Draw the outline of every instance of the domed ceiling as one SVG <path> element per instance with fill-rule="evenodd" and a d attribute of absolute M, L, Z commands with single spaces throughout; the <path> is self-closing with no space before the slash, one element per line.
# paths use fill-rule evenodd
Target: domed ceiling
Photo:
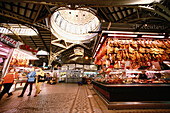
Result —
<path fill-rule="evenodd" d="M 51 21 L 50 19 L 51 25 L 51 30 L 54 36 L 58 37 L 57 38 L 65 40 L 66 42 L 77 43 L 86 43 L 90 42 L 90 38 L 91 39 L 98 33 L 94 33 L 92 34 L 87 32 L 92 31 L 98 31 L 100 26 L 100 24 L 99 20 L 95 15 L 95 13 L 90 10 L 86 8 L 82 8 L 74 10 L 59 8 L 51 17 Z"/>

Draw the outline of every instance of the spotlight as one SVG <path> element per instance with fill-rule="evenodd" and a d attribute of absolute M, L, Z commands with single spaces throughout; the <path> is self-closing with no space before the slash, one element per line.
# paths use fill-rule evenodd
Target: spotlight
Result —
<path fill-rule="evenodd" d="M 85 59 L 88 60 L 88 56 L 86 56 Z"/>

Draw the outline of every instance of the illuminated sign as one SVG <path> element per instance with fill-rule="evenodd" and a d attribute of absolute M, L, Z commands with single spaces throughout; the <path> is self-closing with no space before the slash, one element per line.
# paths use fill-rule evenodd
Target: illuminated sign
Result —
<path fill-rule="evenodd" d="M 9 37 L 4 35 L 1 33 L 0 34 L 0 41 L 1 41 L 5 43 L 14 47 L 17 47 L 18 43 L 17 41 Z"/>

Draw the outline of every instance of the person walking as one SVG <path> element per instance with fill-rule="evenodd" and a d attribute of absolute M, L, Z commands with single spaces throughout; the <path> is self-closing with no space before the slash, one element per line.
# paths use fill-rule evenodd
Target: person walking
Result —
<path fill-rule="evenodd" d="M 32 91 L 32 86 L 35 81 L 35 77 L 36 73 L 34 69 L 34 67 L 32 67 L 32 71 L 29 73 L 27 75 L 28 80 L 27 81 L 25 85 L 21 94 L 22 95 L 17 96 L 19 97 L 23 97 L 23 96 L 28 85 L 30 85 L 30 90 L 28 95 L 26 96 L 30 96 Z"/>
<path fill-rule="evenodd" d="M 8 94 L 8 98 L 9 97 L 14 94 L 11 93 L 13 92 L 9 93 L 9 91 L 14 82 L 14 79 L 17 79 L 18 77 L 17 71 L 16 73 L 15 71 L 12 67 L 12 69 L 9 69 L 11 70 L 7 73 L 3 79 L 3 84 L 4 88 L 1 93 L 0 96 L 0 100 L 1 100 L 4 94 L 7 93 Z"/>
<path fill-rule="evenodd" d="M 41 83 L 45 81 L 44 72 L 41 67 L 37 73 L 36 71 L 36 81 L 35 86 L 36 88 L 36 92 L 34 96 L 35 97 L 39 94 L 41 90 L 40 89 Z"/>

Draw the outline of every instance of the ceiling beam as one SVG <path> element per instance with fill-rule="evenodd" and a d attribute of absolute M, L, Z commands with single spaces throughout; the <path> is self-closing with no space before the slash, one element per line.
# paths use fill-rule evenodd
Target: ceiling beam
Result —
<path fill-rule="evenodd" d="M 24 15 L 26 18 L 26 15 L 28 7 L 28 3 L 26 3 L 26 7 L 25 10 Z"/>
<path fill-rule="evenodd" d="M 120 7 L 118 7 L 119 11 L 121 14 L 122 18 L 126 17 L 124 16 Z"/>
<path fill-rule="evenodd" d="M 37 34 L 41 41 L 44 47 L 44 48 L 48 53 L 49 51 L 46 44 L 45 43 L 38 29 L 37 28 L 38 33 Z"/>
<path fill-rule="evenodd" d="M 51 16 L 52 13 L 49 7 L 50 6 L 45 5 L 45 7 Z"/>
<path fill-rule="evenodd" d="M 124 6 L 124 11 L 125 9 L 126 16 L 129 15 L 127 11 L 129 8 L 125 7 Z"/>
<path fill-rule="evenodd" d="M 21 38 L 13 28 L 14 27 L 9 26 L 7 22 L 4 26 L 4 24 L 0 24 L 2 26 L 6 28 L 12 32 L 12 34 L 16 36 L 20 42 L 24 43 L 22 39 Z"/>
<path fill-rule="evenodd" d="M 29 16 L 30 20 L 33 15 L 34 9 L 36 5 L 37 4 L 33 4 L 33 6 L 31 10 L 30 17 Z"/>
<path fill-rule="evenodd" d="M 125 19 L 130 20 L 127 18 L 129 18 L 135 15 L 137 16 L 137 12 L 133 12 L 135 13 L 132 13 L 123 18 L 117 21 L 120 22 L 121 22 L 125 20 Z M 126 20 L 126 22 L 127 22 L 127 21 Z"/>
<path fill-rule="evenodd" d="M 114 21 L 112 22 L 116 22 L 116 20 L 112 14 L 111 13 L 110 9 L 109 8 L 105 8 L 107 9 L 109 13 L 107 14 L 110 14 L 112 18 Z"/>
<path fill-rule="evenodd" d="M 108 21 L 111 22 L 111 20 L 106 14 L 103 10 L 104 9 L 100 8 L 99 9 L 103 14 Z"/>
<path fill-rule="evenodd" d="M 166 8 L 166 7 L 159 3 L 156 3 L 156 5 L 164 11 L 169 15 L 170 15 L 170 10 Z"/>
<path fill-rule="evenodd" d="M 51 14 L 47 14 L 49 15 L 45 16 L 42 18 L 36 21 L 35 23 L 42 21 L 44 21 L 45 18 L 47 18 L 51 16 Z"/>
<path fill-rule="evenodd" d="M 40 6 L 36 15 L 33 21 L 33 23 L 35 23 L 38 16 L 43 6 L 44 5 L 40 5 Z"/>
<path fill-rule="evenodd" d="M 21 6 L 20 3 L 22 2 L 15 2 L 19 4 L 17 5 L 12 2 L 12 6 L 14 6 L 18 8 L 21 8 L 27 10 L 32 10 L 36 12 L 39 10 L 36 10 L 26 7 Z M 10 2 L 2 2 L 9 5 L 10 5 Z M 26 4 L 30 4 L 28 3 L 26 2 Z M 32 4 L 34 3 L 29 3 Z M 2 0 L 0 0 L 0 1 L 1 1 Z M 7 0 L 7 1 L 8 1 L 9 0 Z"/>
<path fill-rule="evenodd" d="M 11 10 L 13 13 L 13 3 L 10 3 Z"/>
<path fill-rule="evenodd" d="M 31 40 L 34 44 L 37 49 L 37 46 L 35 42 L 31 36 L 29 36 Z"/>
<path fill-rule="evenodd" d="M 50 31 L 50 28 L 43 24 L 39 23 L 34 23 L 33 25 L 32 20 L 29 19 L 20 15 L 14 13 L 7 10 L 4 10 L 4 9 L 0 7 L 0 15 L 3 16 L 10 18 L 11 18 L 18 21 L 23 22 L 26 24 L 26 23 L 31 25 L 39 27 L 47 30 Z"/>
<path fill-rule="evenodd" d="M 118 19 L 117 21 L 121 20 L 120 19 L 120 18 L 117 13 L 117 12 L 114 7 L 112 8 L 114 12 Z"/>
<path fill-rule="evenodd" d="M 139 8 L 142 8 L 149 11 L 154 12 L 163 17 L 169 21 L 170 21 L 170 17 L 161 12 L 158 11 L 153 8 L 148 7 L 144 6 L 140 6 Z"/>
<path fill-rule="evenodd" d="M 20 3 L 18 3 L 17 10 L 18 15 L 20 11 Z"/>
<path fill-rule="evenodd" d="M 155 2 L 155 0 L 28 0 L 32 2 L 47 3 L 45 2 L 50 3 L 48 2 L 57 3 L 61 3 L 74 4 L 87 5 L 85 4 L 89 5 L 87 4 L 93 4 L 101 6 L 106 6 L 110 5 L 108 6 L 112 5 L 110 6 L 117 5 L 128 5 L 143 4 L 149 4 Z M 20 2 L 29 1 L 27 0 L 9 0 L 7 1 L 14 2 Z M 159 3 L 160 0 L 158 0 Z M 3 1 L 5 0 L 0 0 Z"/>

